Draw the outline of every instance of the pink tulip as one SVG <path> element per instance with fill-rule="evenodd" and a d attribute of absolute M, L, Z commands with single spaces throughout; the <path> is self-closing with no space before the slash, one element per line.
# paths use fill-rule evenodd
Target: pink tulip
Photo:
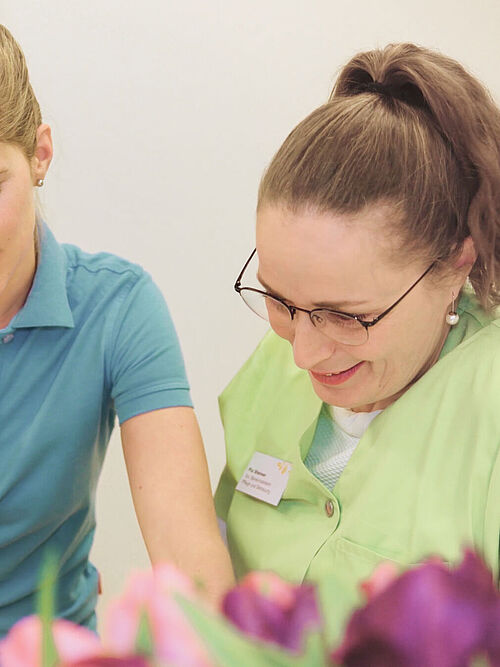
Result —
<path fill-rule="evenodd" d="M 92 658 L 80 661 L 62 664 L 58 667 L 153 667 L 153 663 L 151 663 L 143 657 L 138 656 L 134 657 L 100 657 Z"/>
<path fill-rule="evenodd" d="M 151 632 L 155 657 L 180 667 L 210 667 L 211 663 L 205 648 L 190 625 L 174 597 L 175 592 L 187 598 L 195 598 L 195 590 L 190 580 L 169 564 L 156 565 L 151 572 L 136 572 L 129 579 L 124 595 L 110 605 L 105 624 L 105 644 L 109 653 L 117 656 L 130 655 L 134 651 L 137 633 L 142 616 L 146 614 Z"/>
<path fill-rule="evenodd" d="M 27 616 L 14 625 L 6 637 L 0 644 L 0 663 L 2 667 L 41 667 L 42 643 L 42 622 L 37 616 Z M 55 644 L 61 660 L 67 662 L 92 658 L 101 651 L 101 645 L 99 639 L 94 633 L 87 629 L 62 619 L 54 620 L 52 628 Z"/>

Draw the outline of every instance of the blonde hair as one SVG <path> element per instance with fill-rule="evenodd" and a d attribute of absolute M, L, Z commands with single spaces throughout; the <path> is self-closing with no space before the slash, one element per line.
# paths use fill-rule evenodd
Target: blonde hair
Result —
<path fill-rule="evenodd" d="M 17 145 L 24 153 L 29 160 L 33 157 L 36 146 L 36 135 L 37 129 L 42 122 L 40 108 L 29 81 L 29 75 L 25 59 L 22 50 L 11 34 L 5 26 L 0 25 L 0 141 Z"/>
<path fill-rule="evenodd" d="M 267 203 L 279 203 L 294 209 L 311 205 L 324 212 L 355 213 L 369 205 L 381 202 L 391 204 L 397 213 L 397 228 L 401 257 L 417 253 L 429 260 L 448 260 L 459 252 L 465 239 L 471 234 L 479 255 L 470 275 L 470 280 L 484 308 L 500 305 L 500 111 L 485 88 L 457 62 L 439 53 L 410 44 L 392 44 L 383 49 L 358 54 L 342 69 L 328 102 L 313 112 L 293 130 L 276 154 L 263 177 L 259 191 L 258 208 Z"/>

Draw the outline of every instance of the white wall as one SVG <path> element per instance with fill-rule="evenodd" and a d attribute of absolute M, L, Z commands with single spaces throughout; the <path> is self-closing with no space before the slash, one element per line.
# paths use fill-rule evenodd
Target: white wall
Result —
<path fill-rule="evenodd" d="M 1 0 L 0 20 L 12 31 L 24 49 L 45 120 L 52 125 L 57 153 L 41 195 L 47 218 L 59 240 L 73 242 L 91 251 L 108 250 L 139 262 L 151 272 L 167 298 L 179 332 L 208 455 L 214 485 L 224 462 L 223 437 L 215 398 L 253 348 L 265 327 L 243 307 L 232 289 L 233 280 L 253 246 L 255 194 L 261 172 L 287 133 L 302 117 L 325 100 L 336 71 L 355 51 L 405 39 L 434 47 L 462 61 L 500 97 L 499 50 L 500 3 L 496 0 L 420 0 L 414 3 L 403 0 L 176 0 L 87 0 Z M 135 522 L 118 440 L 115 433 L 102 477 L 98 499 L 98 533 L 92 557 L 103 573 L 105 598 L 116 593 L 131 566 L 144 566 L 147 560 Z"/>

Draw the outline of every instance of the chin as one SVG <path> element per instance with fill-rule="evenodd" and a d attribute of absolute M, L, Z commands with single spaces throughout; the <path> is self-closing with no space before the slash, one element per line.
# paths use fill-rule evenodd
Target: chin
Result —
<path fill-rule="evenodd" d="M 312 380 L 312 385 L 315 392 L 320 399 L 325 403 L 339 407 L 350 409 L 356 408 L 357 406 L 366 404 L 367 402 L 366 398 L 361 397 L 358 392 L 346 388 L 336 387 L 326 387 L 314 380 Z"/>
<path fill-rule="evenodd" d="M 324 402 L 330 405 L 360 412 L 369 412 L 385 408 L 397 399 L 401 392 L 393 397 L 381 396 L 375 396 L 366 391 L 366 386 L 358 387 L 349 387 L 345 385 L 330 387 L 325 386 L 313 379 L 311 379 L 313 389 L 318 397 Z"/>

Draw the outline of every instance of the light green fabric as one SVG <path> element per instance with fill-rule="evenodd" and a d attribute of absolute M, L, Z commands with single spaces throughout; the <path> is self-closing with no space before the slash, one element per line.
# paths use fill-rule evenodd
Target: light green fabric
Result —
<path fill-rule="evenodd" d="M 397 401 L 371 422 L 332 492 L 328 491 L 302 463 L 310 448 L 322 401 L 314 393 L 307 373 L 295 367 L 290 345 L 270 331 L 219 399 L 226 438 L 227 462 L 216 493 L 217 515 L 227 522 L 228 542 L 237 577 L 253 569 L 273 570 L 289 580 L 320 580 L 333 574 L 342 584 L 342 610 L 334 613 L 343 618 L 359 602 L 357 585 L 382 559 L 392 559 L 406 568 L 435 553 L 451 563 L 460 560 L 463 545 L 472 545 L 482 553 L 498 579 L 499 568 L 500 490 L 500 320 L 490 322 L 467 293 L 460 299 L 461 322 L 451 330 L 439 361 Z M 293 468 L 281 502 L 275 507 L 233 490 L 255 450 L 292 462 Z M 330 518 L 324 508 L 327 501 L 333 502 L 334 512 Z"/>

